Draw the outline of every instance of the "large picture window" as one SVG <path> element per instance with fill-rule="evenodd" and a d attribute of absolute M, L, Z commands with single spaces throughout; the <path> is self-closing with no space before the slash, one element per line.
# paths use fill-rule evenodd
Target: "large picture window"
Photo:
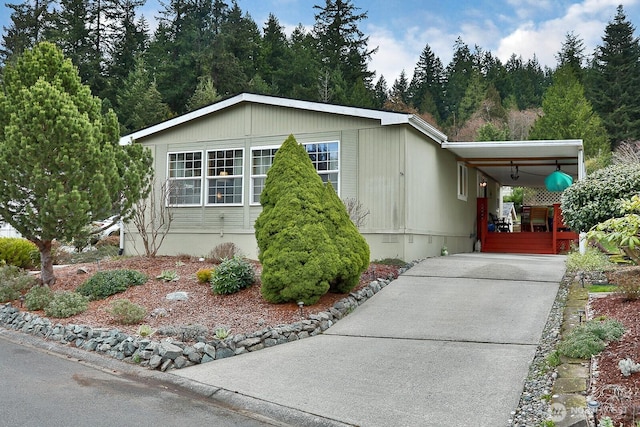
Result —
<path fill-rule="evenodd" d="M 330 182 L 338 193 L 339 165 L 339 142 L 323 142 L 321 143 L 311 143 L 303 144 L 316 170 L 324 182 Z M 260 203 L 260 195 L 264 187 L 268 170 L 271 166 L 278 147 L 253 148 L 251 158 L 251 176 L 252 188 L 251 203 L 256 204 Z"/>
<path fill-rule="evenodd" d="M 170 187 L 168 205 L 197 205 L 201 204 L 202 187 L 202 152 L 198 151 L 194 152 L 168 153 L 168 169 L 169 189 Z"/>
<path fill-rule="evenodd" d="M 227 150 L 207 151 L 207 204 L 242 204 L 243 186 L 243 149 L 227 149 Z"/>

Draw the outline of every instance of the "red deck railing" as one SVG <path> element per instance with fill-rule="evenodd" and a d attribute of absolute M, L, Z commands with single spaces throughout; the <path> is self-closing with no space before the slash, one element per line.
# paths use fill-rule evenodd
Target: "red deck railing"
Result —
<path fill-rule="evenodd" d="M 551 231 L 532 232 L 530 231 L 508 232 L 489 231 L 489 225 L 488 202 L 486 198 L 477 198 L 477 207 L 478 240 L 480 240 L 482 252 L 517 253 L 548 254 L 558 254 L 567 252 L 573 243 L 578 244 L 578 233 L 569 230 L 563 223 L 560 204 L 553 204 L 553 218 Z"/>

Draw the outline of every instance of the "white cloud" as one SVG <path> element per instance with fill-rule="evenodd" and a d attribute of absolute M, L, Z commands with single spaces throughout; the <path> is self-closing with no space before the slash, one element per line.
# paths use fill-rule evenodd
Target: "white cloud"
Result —
<path fill-rule="evenodd" d="M 573 32 L 578 38 L 583 40 L 586 55 L 591 55 L 596 45 L 600 44 L 602 35 L 607 24 L 612 18 L 619 0 L 586 0 L 586 1 L 569 6 L 561 17 L 535 23 L 531 21 L 522 24 L 509 34 L 501 38 L 497 46 L 495 53 L 502 61 L 506 61 L 514 53 L 521 56 L 526 60 L 536 55 L 542 66 L 555 67 L 557 63 L 556 56 L 560 50 L 567 34 Z"/>

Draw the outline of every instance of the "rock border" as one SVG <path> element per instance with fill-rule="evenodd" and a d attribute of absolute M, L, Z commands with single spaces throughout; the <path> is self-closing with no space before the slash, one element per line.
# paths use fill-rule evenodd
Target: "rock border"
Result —
<path fill-rule="evenodd" d="M 97 328 L 81 325 L 53 323 L 50 319 L 22 311 L 8 303 L 0 305 L 0 327 L 32 335 L 36 337 L 66 345 L 74 346 L 86 351 L 93 351 L 123 361 L 163 372 L 172 369 L 178 369 L 259 350 L 321 334 L 393 281 L 393 278 L 378 278 L 359 290 L 336 302 L 329 310 L 307 316 L 307 318 L 297 322 L 265 328 L 252 333 L 232 335 L 225 339 L 216 338 L 206 341 L 202 336 L 193 344 L 177 340 L 170 337 L 158 341 L 145 337 L 132 336 L 121 332 L 117 329 Z M 397 271 L 399 276 L 422 260 L 417 260 L 409 263 Z"/>

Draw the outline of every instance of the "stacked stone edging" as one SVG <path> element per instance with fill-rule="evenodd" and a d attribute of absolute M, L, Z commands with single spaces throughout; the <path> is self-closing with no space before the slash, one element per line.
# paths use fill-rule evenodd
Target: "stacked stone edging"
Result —
<path fill-rule="evenodd" d="M 117 329 L 97 328 L 81 325 L 53 323 L 50 319 L 20 310 L 9 303 L 0 305 L 0 326 L 66 345 L 72 345 L 87 351 L 94 351 L 120 360 L 163 371 L 174 368 L 178 369 L 193 365 L 233 356 L 317 335 L 323 332 L 389 284 L 394 279 L 386 278 L 378 278 L 361 289 L 338 301 L 327 311 L 309 315 L 306 319 L 290 324 L 268 327 L 252 333 L 232 335 L 225 339 L 214 339 L 207 341 L 202 336 L 194 344 L 168 338 L 159 341 L 144 337 L 132 336 L 121 332 Z M 399 271 L 400 275 L 418 262 L 414 261 Z"/>

